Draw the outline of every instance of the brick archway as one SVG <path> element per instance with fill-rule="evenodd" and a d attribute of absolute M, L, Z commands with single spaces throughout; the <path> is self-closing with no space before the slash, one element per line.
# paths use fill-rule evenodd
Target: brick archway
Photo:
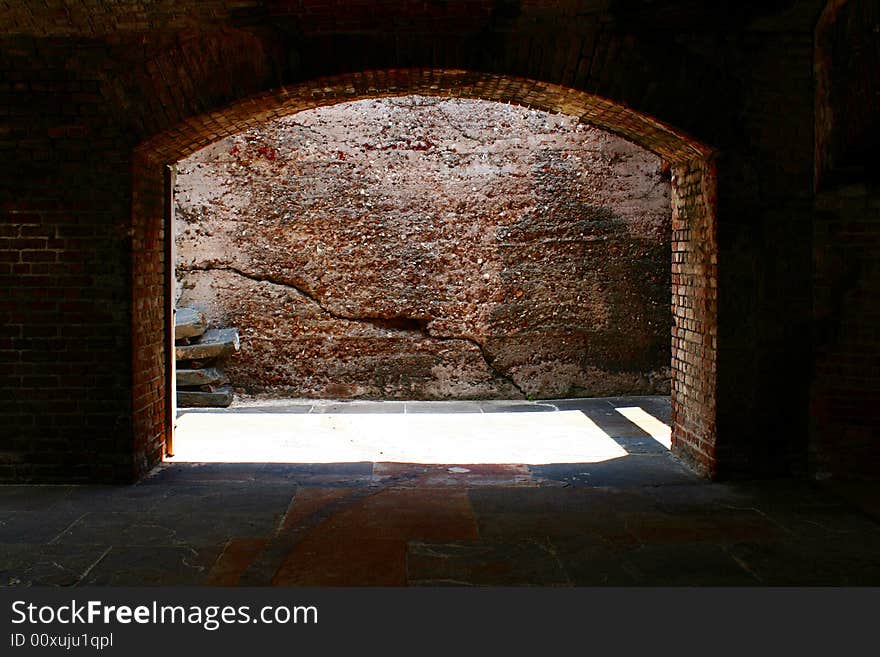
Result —
<path fill-rule="evenodd" d="M 672 393 L 673 451 L 710 477 L 717 469 L 716 449 L 717 275 L 716 176 L 712 149 L 662 122 L 607 99 L 578 90 L 529 79 L 446 69 L 406 69 L 363 72 L 319 79 L 270 91 L 209 113 L 194 117 L 153 137 L 136 148 L 133 159 L 131 232 L 132 240 L 132 392 L 133 452 L 136 475 L 144 473 L 162 459 L 172 422 L 166 383 L 166 359 L 169 352 L 166 311 L 170 290 L 166 283 L 165 217 L 166 167 L 215 141 L 298 111 L 361 99 L 414 94 L 468 98 L 513 103 L 574 116 L 592 125 L 618 134 L 658 154 L 672 166 L 672 317 Z"/>

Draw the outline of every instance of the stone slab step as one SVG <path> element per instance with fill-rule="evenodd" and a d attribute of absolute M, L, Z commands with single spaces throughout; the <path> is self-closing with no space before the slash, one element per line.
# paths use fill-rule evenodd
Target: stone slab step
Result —
<path fill-rule="evenodd" d="M 198 341 L 188 345 L 179 345 L 175 346 L 176 360 L 204 360 L 222 357 L 238 351 L 240 346 L 239 334 L 236 328 L 226 328 L 222 329 L 212 329 L 205 332 Z"/>
<path fill-rule="evenodd" d="M 229 381 L 223 372 L 216 368 L 204 368 L 200 369 L 176 369 L 176 385 L 182 387 L 196 387 L 213 384 L 223 384 Z"/>
<path fill-rule="evenodd" d="M 194 308 L 185 307 L 176 309 L 175 316 L 175 340 L 186 338 L 196 337 L 204 334 L 207 328 L 207 323 L 203 314 Z"/>
<path fill-rule="evenodd" d="M 223 386 L 211 391 L 189 390 L 177 390 L 177 406 L 182 408 L 187 407 L 217 407 L 224 408 L 229 406 L 233 400 L 233 392 L 231 386 Z"/>

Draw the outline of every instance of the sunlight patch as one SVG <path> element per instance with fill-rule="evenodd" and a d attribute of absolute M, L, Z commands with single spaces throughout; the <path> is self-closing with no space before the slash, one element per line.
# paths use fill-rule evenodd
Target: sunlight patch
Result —
<path fill-rule="evenodd" d="M 639 407 L 621 407 L 614 409 L 619 413 L 635 424 L 658 442 L 668 449 L 671 449 L 671 428 Z"/>
<path fill-rule="evenodd" d="M 178 419 L 171 462 L 294 463 L 393 462 L 430 464 L 472 464 L 511 463 L 536 465 L 555 463 L 594 463 L 627 456 L 627 452 L 579 410 L 551 413 L 421 414 L 349 414 L 185 413 Z"/>

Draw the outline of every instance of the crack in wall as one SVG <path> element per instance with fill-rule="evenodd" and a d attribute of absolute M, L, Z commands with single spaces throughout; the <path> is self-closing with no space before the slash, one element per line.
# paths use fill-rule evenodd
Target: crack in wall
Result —
<path fill-rule="evenodd" d="M 430 320 L 425 318 L 364 316 L 353 316 L 340 313 L 330 308 L 313 292 L 299 284 L 288 281 L 281 281 L 269 276 L 253 274 L 228 264 L 203 264 L 176 268 L 182 272 L 194 272 L 227 271 L 256 282 L 273 284 L 291 289 L 316 306 L 326 314 L 337 320 L 368 324 L 386 330 L 404 332 L 417 332 L 427 339 L 443 342 L 463 341 L 468 343 L 477 349 L 487 368 L 493 377 L 509 384 L 526 400 L 528 395 L 512 376 L 494 366 L 494 358 L 488 352 L 484 344 L 470 336 L 453 336 L 437 335 L 431 332 L 428 326 Z"/>
<path fill-rule="evenodd" d="M 488 353 L 484 345 L 473 338 L 468 336 L 439 336 L 430 333 L 426 326 L 421 332 L 428 338 L 443 342 L 452 341 L 465 341 L 476 347 L 490 372 L 494 377 L 502 380 L 508 383 L 517 390 L 525 400 L 529 397 L 519 384 L 508 374 L 498 369 L 494 364 L 494 359 Z"/>

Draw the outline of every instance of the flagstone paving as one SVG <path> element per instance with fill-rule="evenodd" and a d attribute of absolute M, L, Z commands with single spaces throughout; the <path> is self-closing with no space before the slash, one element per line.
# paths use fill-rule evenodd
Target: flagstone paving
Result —
<path fill-rule="evenodd" d="M 327 464 L 165 464 L 140 483 L 130 486 L 0 486 L 0 586 L 160 585 L 257 586 L 643 586 L 880 585 L 880 521 L 876 484 L 833 484 L 791 480 L 710 483 L 694 475 L 644 431 L 613 410 L 618 406 L 639 406 L 661 421 L 668 422 L 668 399 L 652 397 L 534 403 L 535 411 L 581 410 L 627 451 L 623 458 L 588 464 L 420 464 L 371 462 Z M 495 412 L 505 402 L 449 402 L 448 412 Z M 370 412 L 418 412 L 419 402 L 371 407 Z M 324 404 L 336 413 L 369 406 L 369 402 Z M 224 412 L 268 412 L 262 407 L 233 408 Z M 528 402 L 506 403 L 522 413 Z M 429 402 L 432 414 L 444 408 L 440 402 Z M 314 402 L 298 412 L 314 412 Z"/>

